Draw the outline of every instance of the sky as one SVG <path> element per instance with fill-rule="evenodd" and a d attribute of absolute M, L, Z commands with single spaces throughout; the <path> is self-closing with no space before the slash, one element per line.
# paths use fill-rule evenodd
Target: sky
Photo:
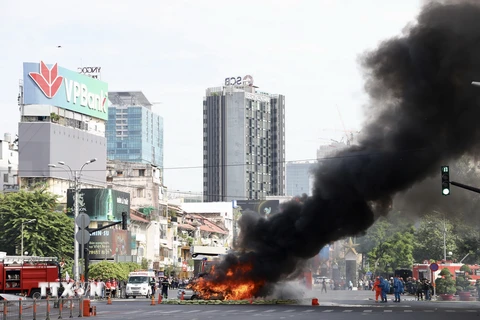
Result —
<path fill-rule="evenodd" d="M 206 88 L 223 85 L 225 77 L 251 75 L 260 91 L 283 94 L 286 98 L 286 161 L 315 159 L 318 145 L 328 144 L 331 139 L 341 140 L 346 131 L 361 131 L 363 121 L 367 116 L 363 111 L 368 99 L 363 90 L 364 83 L 359 61 L 364 53 L 376 48 L 382 41 L 401 35 L 404 28 L 415 20 L 424 0 L 386 1 L 382 0 L 245 0 L 236 2 L 220 0 L 187 1 L 143 0 L 84 0 L 75 5 L 68 1 L 48 0 L 48 7 L 44 1 L 24 0 L 20 1 L 0 1 L 0 11 L 2 47 L 0 53 L 0 107 L 4 111 L 0 120 L 0 134 L 7 132 L 15 135 L 18 131 L 19 112 L 17 104 L 18 85 L 22 75 L 22 63 L 45 61 L 73 70 L 81 66 L 100 66 L 102 80 L 108 83 L 111 91 L 141 90 L 154 105 L 153 110 L 164 118 L 164 183 L 172 192 L 197 194 L 202 192 L 203 134 L 202 101 Z"/>

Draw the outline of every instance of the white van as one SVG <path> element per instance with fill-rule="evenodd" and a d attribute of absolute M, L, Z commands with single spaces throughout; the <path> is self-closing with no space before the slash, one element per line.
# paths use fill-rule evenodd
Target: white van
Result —
<path fill-rule="evenodd" d="M 129 275 L 126 287 L 126 296 L 127 300 L 131 295 L 134 299 L 138 296 L 144 296 L 148 299 L 152 294 L 152 285 L 156 283 L 155 272 L 151 271 L 137 271 L 135 272 L 130 272 Z"/>

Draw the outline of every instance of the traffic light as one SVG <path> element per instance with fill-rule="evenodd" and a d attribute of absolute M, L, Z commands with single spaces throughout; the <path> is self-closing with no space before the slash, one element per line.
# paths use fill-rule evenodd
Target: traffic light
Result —
<path fill-rule="evenodd" d="M 441 169 L 442 187 L 442 193 L 445 197 L 446 196 L 450 194 L 450 190 L 449 171 L 449 166 L 442 166 Z"/>
<path fill-rule="evenodd" d="M 122 212 L 122 230 L 127 230 L 127 214 L 126 212 Z"/>

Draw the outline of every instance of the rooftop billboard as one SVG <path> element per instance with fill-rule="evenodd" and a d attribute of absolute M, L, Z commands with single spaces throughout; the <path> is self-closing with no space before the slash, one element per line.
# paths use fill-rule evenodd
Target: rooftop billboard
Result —
<path fill-rule="evenodd" d="M 236 200 L 235 207 L 240 207 L 243 214 L 248 211 L 254 212 L 263 217 L 267 217 L 280 211 L 280 205 L 279 200 Z"/>
<path fill-rule="evenodd" d="M 89 189 L 80 189 L 79 194 L 79 213 L 84 213 L 88 215 L 91 221 L 112 222 L 122 221 L 122 212 L 127 212 L 127 218 L 130 214 L 130 194 L 128 193 L 106 188 L 108 189 L 96 189 L 93 188 Z M 68 189 L 67 196 L 67 214 L 72 217 L 74 212 L 74 189 Z"/>
<path fill-rule="evenodd" d="M 58 107 L 104 120 L 108 120 L 107 104 L 108 94 L 108 85 L 104 82 L 58 66 L 56 63 L 52 65 L 48 65 L 41 61 L 38 63 L 25 62 L 23 65 L 23 78 L 24 82 L 23 93 L 24 96 L 23 103 L 27 105 L 33 104 L 50 105 Z"/>

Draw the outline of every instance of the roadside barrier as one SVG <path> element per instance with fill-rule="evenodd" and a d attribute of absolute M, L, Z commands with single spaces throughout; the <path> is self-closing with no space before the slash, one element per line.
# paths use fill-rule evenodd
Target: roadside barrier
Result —
<path fill-rule="evenodd" d="M 9 300 L 0 301 L 0 320 L 45 320 L 62 319 L 78 317 L 83 317 L 96 316 L 96 306 L 90 306 L 90 302 L 88 299 L 80 298 L 57 298 L 35 299 L 29 299 L 21 298 L 17 301 Z"/>

